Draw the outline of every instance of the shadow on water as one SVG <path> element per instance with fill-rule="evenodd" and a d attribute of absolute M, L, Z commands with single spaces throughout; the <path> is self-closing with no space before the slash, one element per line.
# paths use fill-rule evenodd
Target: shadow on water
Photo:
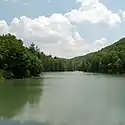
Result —
<path fill-rule="evenodd" d="M 11 120 L 1 120 L 0 123 L 0 125 L 51 125 L 47 122 L 45 123 L 41 123 L 33 121 L 29 121 L 23 122 Z"/>
<path fill-rule="evenodd" d="M 29 104 L 33 106 L 38 104 L 40 100 L 40 96 L 42 95 L 43 88 L 42 90 L 43 83 L 43 79 L 35 78 L 37 79 L 31 79 L 15 80 L 1 80 L 0 83 L 0 117 L 4 119 L 9 119 L 15 116 L 19 113 L 20 113 L 23 108 L 24 108 L 26 104 Z"/>

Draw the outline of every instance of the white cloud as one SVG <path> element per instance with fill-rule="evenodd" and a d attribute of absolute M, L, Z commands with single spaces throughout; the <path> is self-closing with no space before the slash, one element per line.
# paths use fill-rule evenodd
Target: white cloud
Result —
<path fill-rule="evenodd" d="M 52 54 L 54 56 L 68 57 L 72 57 L 81 55 L 86 54 L 86 53 L 95 51 L 109 44 L 109 43 L 105 37 L 103 37 L 98 40 L 93 41 L 89 41 L 89 42 L 83 38 L 72 23 L 72 21 L 77 23 L 81 22 L 88 21 L 94 24 L 100 23 L 104 23 L 109 25 L 112 26 L 116 25 L 117 23 L 121 23 L 121 19 L 125 17 L 125 12 L 121 12 L 122 14 L 120 15 L 109 10 L 98 0 L 77 0 L 79 1 L 76 1 L 81 3 L 81 7 L 79 9 L 75 9 L 63 15 L 64 14 L 52 14 L 50 17 L 40 16 L 34 19 L 23 16 L 19 18 L 14 18 L 10 24 L 9 26 L 4 20 L 0 21 L 0 34 L 4 34 L 9 32 L 24 40 L 25 45 L 28 45 L 32 43 L 30 42 L 35 42 L 40 48 L 40 49 L 46 53 Z"/>
<path fill-rule="evenodd" d="M 66 17 L 65 17 L 61 14 L 53 14 L 52 16 L 48 17 L 43 16 L 33 19 L 23 16 L 18 19 L 19 18 L 14 18 L 9 26 L 7 24 L 5 21 L 0 21 L 0 33 L 5 33 L 9 32 L 16 35 L 17 37 L 22 39 L 24 40 L 26 45 L 32 43 L 30 42 L 35 42 L 40 48 L 42 50 L 47 53 L 51 54 L 55 56 L 59 56 L 70 57 L 81 55 L 94 50 L 99 49 L 99 47 L 102 47 L 102 43 L 106 44 L 106 39 L 104 38 L 101 39 L 96 41 L 96 42 L 88 44 L 80 35 L 78 31 L 76 31 L 76 30 Z"/>
<path fill-rule="evenodd" d="M 71 20 L 73 22 L 77 22 L 77 23 L 85 21 L 88 21 L 94 24 L 97 23 L 103 23 L 113 26 L 117 24 L 117 23 L 121 23 L 121 18 L 119 14 L 115 13 L 114 13 L 110 10 L 102 3 L 98 0 L 78 0 L 76 1 L 81 3 L 81 7 L 78 9 L 74 9 L 70 12 L 69 12 L 64 15 L 70 19 L 68 20 Z"/>
<path fill-rule="evenodd" d="M 107 41 L 105 37 L 103 37 L 99 40 L 95 40 L 94 43 L 96 45 L 103 45 L 107 44 Z"/>
<path fill-rule="evenodd" d="M 6 34 L 9 30 L 8 26 L 6 22 L 7 21 L 1 20 L 0 23 L 0 34 Z"/>
<path fill-rule="evenodd" d="M 33 19 L 23 16 L 19 18 L 14 18 L 9 26 L 6 22 L 7 21 L 0 21 L 0 32 L 1 34 L 10 32 L 10 33 L 14 34 L 19 38 L 23 39 L 24 40 L 26 45 L 30 44 L 31 42 L 35 42 L 40 48 L 42 50 L 48 53 L 48 52 L 52 54 L 52 55 L 68 57 L 72 56 L 76 53 L 74 50 L 74 46 L 78 46 L 77 41 L 82 40 L 84 39 L 80 36 L 80 35 L 74 28 L 73 26 L 67 18 L 61 14 L 53 14 L 53 15 L 49 17 L 41 16 L 37 18 Z"/>
<path fill-rule="evenodd" d="M 110 41 L 109 43 L 105 37 L 103 37 L 98 40 L 93 41 L 89 42 L 84 40 L 78 41 L 77 40 L 78 44 L 74 46 L 74 52 L 76 49 L 76 55 L 79 56 L 77 55 L 81 56 L 79 55 L 85 55 L 85 54 L 99 50 L 102 48 L 103 48 L 110 44 Z"/>
<path fill-rule="evenodd" d="M 108 40 L 104 37 L 100 38 L 102 39 L 96 40 L 92 43 L 93 47 L 92 51 L 96 51 L 101 49 L 102 48 L 103 48 L 111 44 L 111 42 L 110 41 L 106 41 Z"/>
<path fill-rule="evenodd" d="M 122 18 L 123 23 L 125 20 L 125 11 L 121 11 L 120 9 L 120 13 Z"/>
<path fill-rule="evenodd" d="M 89 52 L 92 52 L 97 50 L 107 45 L 108 43 L 105 37 L 103 37 L 99 40 L 89 43 L 82 38 L 79 33 L 70 22 L 66 17 L 61 14 L 53 14 L 53 15 L 49 17 L 41 16 L 37 18 L 33 19 L 23 16 L 18 19 L 19 18 L 14 18 L 9 26 L 7 25 L 6 21 L 0 21 L 0 33 L 7 33 L 9 32 L 16 35 L 19 38 L 23 39 L 26 45 L 30 44 L 31 42 L 35 42 L 40 48 L 42 50 L 46 53 L 48 54 L 52 54 L 54 56 L 72 57 L 85 54 Z"/>
<path fill-rule="evenodd" d="M 17 34 L 19 37 L 23 37 L 28 40 L 39 42 L 43 42 L 42 41 L 46 44 L 50 43 L 54 43 L 60 41 L 66 41 L 66 39 L 69 43 L 69 39 L 71 40 L 74 39 L 72 35 L 72 24 L 67 20 L 69 19 L 65 18 L 62 14 L 53 14 L 52 16 L 48 17 L 46 17 L 42 16 L 35 19 L 31 19 L 23 16 L 24 17 L 20 17 L 20 19 L 14 18 L 10 26 L 10 31 Z M 70 39 L 70 36 L 72 38 Z"/>
<path fill-rule="evenodd" d="M 13 2 L 17 2 L 19 0 L 4 0 L 5 2 L 9 2 L 9 1 Z"/>

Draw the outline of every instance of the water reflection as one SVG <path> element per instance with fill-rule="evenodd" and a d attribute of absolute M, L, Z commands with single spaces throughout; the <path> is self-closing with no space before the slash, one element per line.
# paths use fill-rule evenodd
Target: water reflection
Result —
<path fill-rule="evenodd" d="M 28 121 L 22 122 L 18 120 L 17 121 L 15 120 L 16 121 L 12 120 L 0 120 L 0 125 L 50 125 L 50 124 L 46 122 L 47 123 L 43 123 L 32 121 Z"/>
<path fill-rule="evenodd" d="M 39 103 L 40 97 L 42 93 L 42 91 L 43 79 L 35 78 L 37 79 L 31 79 L 15 80 L 4 80 L 0 81 L 0 117 L 5 118 L 11 118 L 15 116 L 22 111 L 20 110 L 23 109 L 26 104 L 30 104 L 32 106 L 37 105 Z"/>
<path fill-rule="evenodd" d="M 43 80 L 39 79 L 16 80 L 6 81 L 1 82 L 0 87 L 0 116 L 4 116 L 4 121 L 0 121 L 0 125 L 22 125 L 20 124 L 27 125 L 125 125 L 125 77 L 114 77 L 114 76 L 98 74 L 90 75 L 91 74 L 77 73 L 48 73 L 43 75 L 44 79 L 44 87 L 43 84 Z M 10 117 L 9 121 L 5 121 L 9 119 Z"/>

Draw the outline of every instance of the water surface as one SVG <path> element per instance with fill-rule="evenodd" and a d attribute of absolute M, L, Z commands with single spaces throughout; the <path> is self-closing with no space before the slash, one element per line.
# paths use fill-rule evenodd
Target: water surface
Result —
<path fill-rule="evenodd" d="M 125 76 L 109 75 L 95 74 L 91 73 L 73 72 L 62 72 L 60 73 L 44 73 L 42 77 L 40 78 L 17 80 L 1 80 L 0 83 L 0 125 L 22 125 L 20 124 L 29 125 L 125 125 Z"/>

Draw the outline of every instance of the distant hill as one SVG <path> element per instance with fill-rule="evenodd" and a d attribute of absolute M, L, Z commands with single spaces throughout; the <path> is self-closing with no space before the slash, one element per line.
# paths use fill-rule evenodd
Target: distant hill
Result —
<path fill-rule="evenodd" d="M 104 48 L 103 48 L 100 50 L 96 52 L 90 53 L 86 55 L 73 58 L 72 61 L 75 66 L 76 70 L 78 70 L 88 72 L 92 72 L 109 73 L 116 74 L 116 73 L 120 74 L 125 73 L 125 38 L 123 38 L 113 44 Z"/>

